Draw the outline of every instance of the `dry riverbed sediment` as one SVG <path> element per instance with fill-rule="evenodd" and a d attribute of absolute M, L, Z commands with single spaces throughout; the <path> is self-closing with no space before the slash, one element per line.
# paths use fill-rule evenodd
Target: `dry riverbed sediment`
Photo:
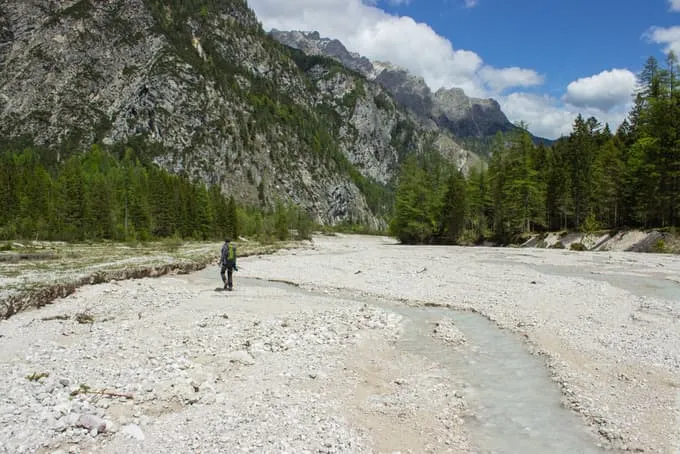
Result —
<path fill-rule="evenodd" d="M 406 312 L 390 309 L 390 305 L 436 304 L 480 312 L 525 341 L 527 348 L 543 356 L 564 402 L 582 426 L 591 428 L 593 443 L 617 450 L 672 453 L 678 452 L 678 392 L 680 385 L 680 306 L 672 298 L 680 270 L 676 257 L 625 253 L 576 253 L 567 251 L 398 246 L 385 237 L 317 237 L 305 248 L 242 259 L 235 292 L 218 292 L 219 278 L 214 267 L 188 275 L 105 283 L 80 288 L 73 294 L 39 310 L 24 312 L 0 323 L 0 452 L 131 452 L 482 452 L 475 437 L 475 394 L 485 393 L 469 377 L 418 351 L 404 349 L 401 341 L 410 325 Z M 474 353 L 454 320 L 442 316 L 426 334 L 445 351 Z M 635 282 L 652 282 L 669 288 L 636 288 Z M 300 285 L 296 287 L 266 281 L 284 281 Z"/>

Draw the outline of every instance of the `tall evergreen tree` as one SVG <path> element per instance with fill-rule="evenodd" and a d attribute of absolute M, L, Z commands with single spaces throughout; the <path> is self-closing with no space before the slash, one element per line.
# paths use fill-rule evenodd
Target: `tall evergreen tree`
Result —
<path fill-rule="evenodd" d="M 443 200 L 442 207 L 442 212 L 440 218 L 440 231 L 439 235 L 441 239 L 448 243 L 458 243 L 459 238 L 465 228 L 467 211 L 467 198 L 465 177 L 459 171 L 454 171 L 450 173 L 446 194 Z"/>
<path fill-rule="evenodd" d="M 428 241 L 434 234 L 436 230 L 436 225 L 427 209 L 433 205 L 430 201 L 432 194 L 428 184 L 427 173 L 419 166 L 415 157 L 411 156 L 405 160 L 400 173 L 398 185 L 396 193 L 395 214 L 390 226 L 391 233 L 404 243 L 413 244 Z"/>

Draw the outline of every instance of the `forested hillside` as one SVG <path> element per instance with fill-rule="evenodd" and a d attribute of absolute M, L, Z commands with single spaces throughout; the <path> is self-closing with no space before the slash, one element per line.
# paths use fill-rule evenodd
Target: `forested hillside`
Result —
<path fill-rule="evenodd" d="M 297 206 L 280 203 L 270 210 L 244 209 L 237 205 L 233 197 L 225 197 L 218 186 L 190 182 L 188 178 L 171 174 L 149 161 L 147 151 L 140 146 L 136 149 L 120 146 L 107 149 L 94 145 L 89 152 L 73 156 L 59 164 L 49 158 L 49 150 L 42 149 L 5 152 L 0 157 L 0 239 L 25 238 L 43 240 L 64 240 L 71 241 L 94 240 L 141 241 L 163 238 L 223 239 L 226 235 L 237 239 L 239 234 L 289 238 L 289 229 L 295 229 L 299 236 L 305 237 L 310 233 L 312 224 L 310 216 Z"/>
<path fill-rule="evenodd" d="M 676 56 L 671 53 L 663 66 L 654 58 L 649 59 L 639 77 L 634 107 L 622 125 L 614 132 L 594 118 L 576 117 L 571 134 L 558 140 L 553 146 L 535 145 L 526 129 L 507 135 L 498 134 L 494 142 L 488 168 L 471 171 L 464 187 L 457 183 L 460 177 L 454 169 L 446 169 L 444 177 L 428 178 L 432 171 L 427 161 L 406 163 L 403 168 L 397 193 L 396 214 L 391 229 L 403 242 L 474 242 L 487 239 L 508 243 L 524 233 L 566 229 L 576 230 L 680 227 L 680 81 Z M 452 222 L 452 213 L 464 213 L 464 222 Z"/>

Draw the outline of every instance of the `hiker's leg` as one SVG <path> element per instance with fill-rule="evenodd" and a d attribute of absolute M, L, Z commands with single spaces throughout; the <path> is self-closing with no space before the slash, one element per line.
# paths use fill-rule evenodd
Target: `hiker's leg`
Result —
<path fill-rule="evenodd" d="M 225 271 L 226 273 L 227 267 L 224 265 L 222 265 L 220 273 L 221 278 L 226 288 L 227 284 L 227 280 L 225 276 Z"/>
<path fill-rule="evenodd" d="M 228 277 L 228 280 L 227 285 L 229 289 L 232 289 L 233 287 L 233 278 L 232 280 L 233 272 L 233 267 L 228 267 L 227 273 Z"/>

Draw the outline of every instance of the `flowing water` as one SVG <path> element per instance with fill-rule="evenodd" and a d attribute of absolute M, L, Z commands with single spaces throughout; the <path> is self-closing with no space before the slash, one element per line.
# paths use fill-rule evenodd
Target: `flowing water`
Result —
<path fill-rule="evenodd" d="M 606 282 L 613 286 L 641 297 L 654 297 L 680 303 L 680 284 L 664 277 L 651 274 L 642 275 L 609 271 L 602 273 L 593 272 L 570 266 L 550 265 L 541 264 L 543 265 L 531 265 L 531 268 L 540 273 L 549 275 L 560 276 L 573 277 Z"/>
<path fill-rule="evenodd" d="M 543 360 L 530 354 L 516 335 L 499 329 L 489 321 L 474 313 L 462 313 L 440 308 L 404 308 L 394 310 L 404 316 L 408 321 L 401 343 L 405 351 L 425 356 L 438 362 L 470 384 L 462 393 L 477 417 L 468 421 L 468 426 L 479 453 L 598 453 L 597 441 L 587 429 L 583 420 L 560 404 L 561 395 L 557 384 L 552 381 Z M 430 336 L 435 322 L 445 318 L 452 319 L 458 328 L 467 337 L 466 347 L 456 349 L 438 342 Z"/>
<path fill-rule="evenodd" d="M 562 406 L 559 387 L 551 378 L 543 360 L 530 354 L 518 336 L 498 328 L 488 320 L 474 313 L 458 312 L 445 308 L 415 308 L 400 304 L 392 304 L 364 299 L 365 302 L 402 315 L 405 319 L 404 334 L 398 344 L 403 351 L 423 356 L 444 366 L 452 375 L 465 381 L 466 385 L 461 391 L 474 416 L 466 422 L 477 453 L 560 453 L 581 454 L 605 452 L 596 446 L 598 441 L 588 430 L 584 421 L 576 414 Z M 452 319 L 468 341 L 463 347 L 455 348 L 432 338 L 433 323 L 447 318 Z M 274 285 L 286 288 L 291 292 L 306 292 L 298 288 L 279 283 L 242 279 L 249 285 Z M 326 295 L 318 295 L 327 298 L 334 298 Z"/>

